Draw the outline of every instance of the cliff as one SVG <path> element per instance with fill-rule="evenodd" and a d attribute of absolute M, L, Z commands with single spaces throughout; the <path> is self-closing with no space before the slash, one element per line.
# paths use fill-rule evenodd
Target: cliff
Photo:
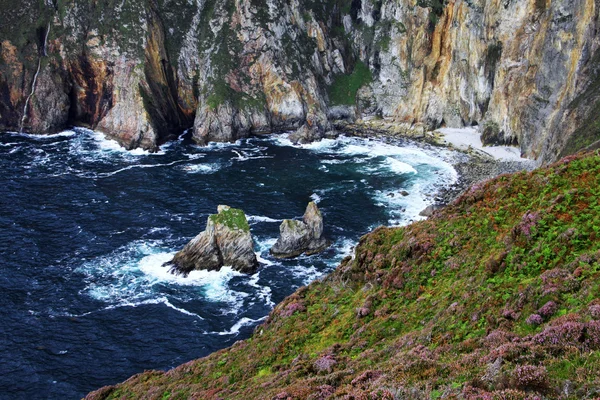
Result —
<path fill-rule="evenodd" d="M 329 277 L 302 288 L 275 307 L 264 324 L 257 327 L 252 338 L 199 360 L 191 361 L 168 372 L 150 371 L 134 376 L 122 384 L 104 388 L 89 395 L 88 399 L 146 398 L 259 399 L 459 398 L 478 399 L 595 398 L 600 390 L 600 242 L 598 236 L 600 177 L 600 152 L 560 160 L 545 169 L 502 176 L 470 188 L 459 200 L 434 214 L 430 219 L 402 228 L 380 228 L 361 239 L 353 257 L 348 257 Z"/>
<path fill-rule="evenodd" d="M 479 125 L 486 141 L 519 144 L 524 155 L 547 162 L 593 144 L 600 139 L 598 86 L 599 4 L 594 0 L 359 0 L 269 1 L 237 0 L 138 0 L 120 3 L 110 0 L 87 2 L 79 0 L 5 1 L 0 6 L 5 22 L 1 25 L 0 104 L 0 129 L 47 133 L 75 124 L 99 129 L 128 147 L 153 148 L 191 126 L 196 142 L 229 141 L 255 133 L 300 129 L 302 138 L 315 139 L 331 130 L 331 120 L 386 116 L 410 130 Z"/>

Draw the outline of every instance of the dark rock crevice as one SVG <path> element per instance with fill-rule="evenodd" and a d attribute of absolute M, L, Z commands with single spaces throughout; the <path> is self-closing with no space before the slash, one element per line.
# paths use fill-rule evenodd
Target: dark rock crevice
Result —
<path fill-rule="evenodd" d="M 144 54 L 145 62 L 144 70 L 145 80 L 140 85 L 139 89 L 144 102 L 144 106 L 150 117 L 150 121 L 158 135 L 158 145 L 177 136 L 184 130 L 192 126 L 196 110 L 183 108 L 179 100 L 178 89 L 178 77 L 173 67 L 166 48 L 165 29 L 157 9 L 156 1 L 150 1 L 147 8 L 147 19 L 149 24 L 147 43 Z"/>

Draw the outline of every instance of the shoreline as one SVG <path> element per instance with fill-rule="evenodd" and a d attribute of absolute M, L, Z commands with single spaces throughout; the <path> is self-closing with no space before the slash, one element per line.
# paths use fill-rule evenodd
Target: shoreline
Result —
<path fill-rule="evenodd" d="M 422 126 L 413 127 L 406 124 L 401 124 L 388 120 L 383 119 L 359 122 L 335 121 L 334 125 L 337 131 L 346 135 L 364 138 L 373 138 L 381 140 L 407 140 L 422 144 L 443 148 L 464 154 L 467 159 L 451 163 L 458 175 L 458 180 L 447 188 L 443 188 L 437 193 L 433 204 L 423 211 L 425 216 L 429 216 L 433 211 L 451 203 L 473 185 L 502 175 L 524 171 L 531 171 L 539 167 L 539 161 L 522 158 L 515 156 L 517 148 L 505 146 L 485 147 L 481 144 L 479 137 L 470 137 L 474 132 L 474 128 L 454 129 L 442 129 L 434 131 L 428 131 Z"/>

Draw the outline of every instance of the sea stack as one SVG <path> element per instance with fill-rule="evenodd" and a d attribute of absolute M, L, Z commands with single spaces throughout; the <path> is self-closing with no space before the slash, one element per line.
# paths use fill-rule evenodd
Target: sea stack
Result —
<path fill-rule="evenodd" d="M 302 221 L 292 220 L 288 219 L 284 220 L 280 226 L 280 236 L 270 251 L 273 256 L 279 258 L 292 258 L 304 254 L 310 255 L 318 253 L 326 249 L 330 245 L 330 241 L 323 237 L 323 218 L 315 202 L 310 202 L 307 207 Z"/>
<path fill-rule="evenodd" d="M 217 214 L 209 215 L 207 222 L 206 229 L 193 239 L 168 262 L 163 265 L 170 267 L 170 272 L 187 276 L 192 270 L 219 270 L 224 266 L 230 266 L 237 271 L 250 274 L 255 272 L 259 265 L 257 258 L 254 252 L 253 240 L 250 233 L 250 229 L 244 211 L 220 204 Z"/>

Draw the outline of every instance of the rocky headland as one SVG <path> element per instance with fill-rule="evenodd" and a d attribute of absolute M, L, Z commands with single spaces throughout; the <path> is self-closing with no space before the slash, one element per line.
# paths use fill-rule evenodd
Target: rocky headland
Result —
<path fill-rule="evenodd" d="M 207 220 L 206 229 L 189 242 L 182 250 L 175 254 L 172 260 L 164 264 L 174 274 L 188 275 L 192 270 L 219 270 L 224 266 L 231 266 L 234 270 L 245 273 L 253 273 L 258 269 L 259 265 L 254 249 L 254 244 L 246 217 L 243 211 L 226 206 L 220 205 L 217 214 L 210 215 Z"/>

